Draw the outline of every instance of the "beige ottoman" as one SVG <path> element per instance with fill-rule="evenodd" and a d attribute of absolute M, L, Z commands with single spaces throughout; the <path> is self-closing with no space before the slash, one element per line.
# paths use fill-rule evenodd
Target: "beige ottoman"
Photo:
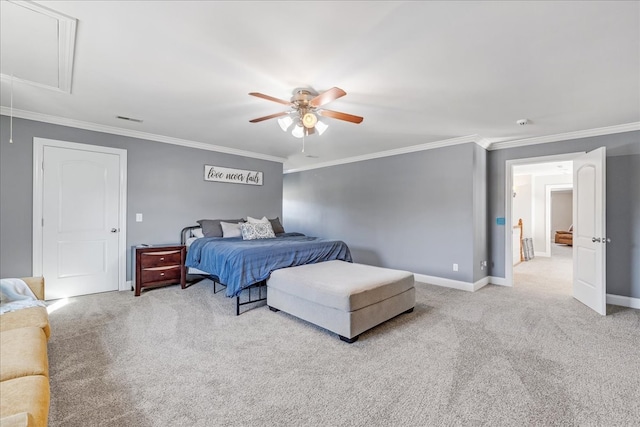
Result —
<path fill-rule="evenodd" d="M 329 261 L 319 263 L 274 270 L 267 282 L 267 304 L 272 311 L 283 311 L 333 332 L 339 335 L 341 340 L 351 343 L 355 342 L 361 333 L 400 314 L 413 311 L 415 303 L 414 275 L 408 272 L 340 261 Z"/>

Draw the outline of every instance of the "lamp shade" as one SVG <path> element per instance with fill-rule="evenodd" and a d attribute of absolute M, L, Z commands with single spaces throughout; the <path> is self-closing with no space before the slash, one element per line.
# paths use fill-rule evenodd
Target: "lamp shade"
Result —
<path fill-rule="evenodd" d="M 292 135 L 297 138 L 302 138 L 304 135 L 304 127 L 299 124 L 295 126 L 292 132 Z"/>
<path fill-rule="evenodd" d="M 302 119 L 303 126 L 309 129 L 313 128 L 316 124 L 318 120 L 316 116 L 314 114 L 310 113 L 305 113 Z"/>
<path fill-rule="evenodd" d="M 285 116 L 285 117 L 278 119 L 278 123 L 280 126 L 282 130 L 286 132 L 289 127 L 293 124 L 293 121 L 291 117 L 289 116 Z"/>
<path fill-rule="evenodd" d="M 318 132 L 319 136 L 320 134 L 321 136 L 328 127 L 328 125 L 321 121 L 318 121 L 315 126 L 315 128 Z"/>

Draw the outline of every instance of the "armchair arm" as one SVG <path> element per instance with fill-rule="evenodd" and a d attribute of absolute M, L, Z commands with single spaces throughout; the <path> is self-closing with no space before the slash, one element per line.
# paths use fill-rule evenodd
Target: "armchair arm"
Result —
<path fill-rule="evenodd" d="M 29 287 L 35 295 L 39 300 L 44 300 L 44 277 L 27 277 L 22 279 Z"/>

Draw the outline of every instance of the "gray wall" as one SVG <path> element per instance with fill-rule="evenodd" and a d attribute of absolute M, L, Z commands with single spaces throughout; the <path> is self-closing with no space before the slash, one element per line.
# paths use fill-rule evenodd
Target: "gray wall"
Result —
<path fill-rule="evenodd" d="M 503 278 L 505 274 L 504 244 L 505 240 L 505 227 L 496 224 L 496 217 L 505 217 L 505 206 L 504 193 L 506 161 L 516 159 L 577 152 L 586 152 L 603 146 L 607 148 L 606 171 L 606 217 L 607 237 L 611 238 L 611 242 L 607 245 L 607 293 L 617 295 L 640 298 L 640 131 L 624 133 L 499 150 L 489 151 L 488 162 L 489 201 L 490 247 L 490 258 L 493 264 L 490 275 Z"/>
<path fill-rule="evenodd" d="M 180 231 L 184 226 L 195 225 L 196 220 L 206 218 L 263 217 L 282 217 L 282 164 L 274 162 L 91 131 L 13 118 L 13 144 L 9 144 L 9 118 L 0 116 L 0 277 L 18 277 L 32 275 L 32 238 L 33 138 L 37 137 L 126 149 L 128 162 L 127 201 L 127 247 L 141 243 L 153 244 L 178 242 Z M 206 164 L 264 172 L 264 186 L 208 182 L 203 180 L 203 169 Z M 143 213 L 143 223 L 135 222 L 135 213 Z M 130 254 L 128 254 L 127 278 L 131 277 Z"/>
<path fill-rule="evenodd" d="M 565 190 L 561 191 L 551 191 L 551 203 L 550 228 L 547 238 L 553 242 L 555 236 L 555 232 L 559 230 L 568 231 L 572 224 L 573 220 L 572 216 L 573 214 L 573 192 L 570 190 Z"/>
<path fill-rule="evenodd" d="M 287 231 L 300 231 L 307 234 L 340 239 L 348 244 L 356 262 L 406 270 L 416 273 L 473 283 L 479 275 L 486 275 L 488 269 L 480 270 L 480 259 L 486 257 L 486 151 L 475 144 L 470 143 L 431 150 L 288 174 L 284 178 L 283 204 L 284 226 Z M 459 272 L 452 272 L 453 263 L 459 264 Z"/>

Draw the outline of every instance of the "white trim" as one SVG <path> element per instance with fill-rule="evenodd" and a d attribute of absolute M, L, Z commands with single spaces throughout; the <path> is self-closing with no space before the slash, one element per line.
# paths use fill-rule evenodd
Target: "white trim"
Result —
<path fill-rule="evenodd" d="M 29 9 L 33 12 L 43 14 L 56 20 L 58 29 L 58 65 L 57 69 L 58 73 L 58 86 L 53 86 L 24 79 L 18 77 L 4 74 L 0 74 L 1 79 L 7 81 L 13 80 L 41 88 L 49 89 L 69 94 L 71 93 L 75 44 L 76 37 L 77 19 L 60 13 L 32 1 L 26 1 L 8 0 L 14 4 Z"/>
<path fill-rule="evenodd" d="M 495 150 L 534 145 L 553 142 L 592 137 L 597 136 L 636 131 L 640 130 L 640 121 L 626 124 L 584 130 L 565 133 L 517 140 L 492 143 L 487 150 Z"/>
<path fill-rule="evenodd" d="M 476 135 L 471 135 L 369 154 L 315 164 L 293 169 L 284 170 L 284 174 L 292 173 L 373 159 L 450 146 L 472 142 L 488 150 L 496 150 L 580 138 L 640 130 L 640 122 L 561 134 L 519 140 L 494 143 L 490 143 L 489 139 Z M 199 149 L 282 163 L 287 162 L 286 158 L 279 157 L 205 143 L 109 126 L 21 110 L 13 109 L 13 117 L 20 118 L 105 133 L 119 135 Z M 11 112 L 9 108 L 0 105 L 0 115 L 11 116 Z"/>
<path fill-rule="evenodd" d="M 636 309 L 640 309 L 640 298 L 629 297 L 609 294 L 606 294 L 606 303 L 612 305 L 627 307 Z"/>
<path fill-rule="evenodd" d="M 481 146 L 483 146 L 477 134 L 455 138 L 401 148 L 373 153 L 364 155 L 345 158 L 301 167 L 293 169 L 284 170 L 285 174 L 298 172 L 322 168 L 339 165 L 364 161 L 374 159 L 393 156 L 403 154 L 434 149 L 467 143 L 476 143 Z"/>
<path fill-rule="evenodd" d="M 474 292 L 480 289 L 490 283 L 490 277 L 485 277 L 474 283 L 466 282 L 450 279 L 414 273 L 415 281 L 429 284 L 461 290 L 470 292 Z"/>
<path fill-rule="evenodd" d="M 127 287 L 126 274 L 126 247 L 127 225 L 126 221 L 127 205 L 127 150 L 122 149 L 84 144 L 34 137 L 33 142 L 33 218 L 32 227 L 33 243 L 32 276 L 42 276 L 42 264 L 43 260 L 42 245 L 42 223 L 43 207 L 42 203 L 43 195 L 43 180 L 42 167 L 44 147 L 48 146 L 112 154 L 119 156 L 120 160 L 120 167 L 119 229 L 118 249 L 119 257 L 118 286 L 119 290 L 126 290 L 131 288 Z"/>
<path fill-rule="evenodd" d="M 491 283 L 491 279 L 490 276 L 485 276 L 485 277 L 477 281 L 473 284 L 473 288 L 474 292 L 478 290 Z"/>
<path fill-rule="evenodd" d="M 119 291 L 133 291 L 133 287 L 134 285 L 132 280 L 129 280 L 125 282 L 126 289 L 124 289 L 120 288 Z M 134 267 L 135 269 L 135 266 Z"/>
<path fill-rule="evenodd" d="M 512 199 L 513 177 L 513 166 L 518 165 L 573 160 L 578 156 L 584 154 L 584 151 L 564 154 L 515 159 L 505 161 L 505 209 L 504 213 L 505 221 L 505 245 L 504 260 L 505 278 L 503 280 L 503 286 L 513 286 L 513 267 L 512 259 L 513 255 L 512 240 L 512 233 L 513 227 L 512 216 Z M 533 220 L 533 212 L 532 214 L 532 222 Z"/>
<path fill-rule="evenodd" d="M 508 287 L 512 287 L 514 283 L 508 283 L 505 278 L 490 276 L 485 277 L 474 283 L 466 282 L 414 273 L 415 280 L 418 282 L 472 292 L 476 291 L 489 284 Z M 607 304 L 621 306 L 636 309 L 640 309 L 640 298 L 636 298 L 609 294 L 606 294 L 606 300 Z"/>
<path fill-rule="evenodd" d="M 270 161 L 283 163 L 288 159 L 267 155 L 199 142 L 181 139 L 143 132 L 103 125 L 71 119 L 53 116 L 21 110 L 13 109 L 13 117 L 60 125 L 87 130 L 112 134 L 148 140 L 156 142 L 166 143 L 204 150 L 217 152 Z M 0 109 L 0 115 L 11 116 L 10 108 L 2 106 Z"/>
<path fill-rule="evenodd" d="M 488 150 L 491 145 L 491 143 L 489 139 L 482 137 L 481 138 L 476 141 L 475 141 L 478 145 L 486 150 Z"/>
<path fill-rule="evenodd" d="M 490 284 L 501 286 L 512 287 L 513 285 L 512 283 L 508 283 L 505 278 L 490 276 L 489 278 Z"/>

